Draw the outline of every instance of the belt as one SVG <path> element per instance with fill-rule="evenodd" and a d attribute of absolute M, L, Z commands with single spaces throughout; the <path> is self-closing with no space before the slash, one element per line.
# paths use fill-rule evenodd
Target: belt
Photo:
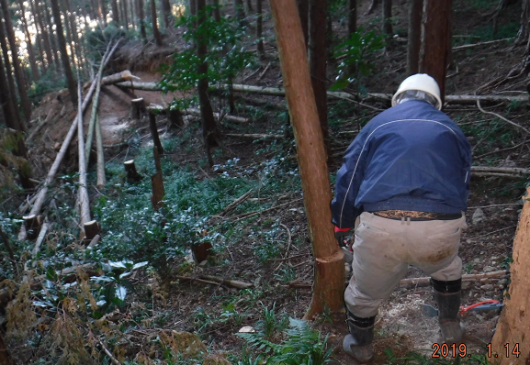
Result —
<path fill-rule="evenodd" d="M 413 221 L 443 220 L 453 220 L 458 219 L 462 217 L 462 213 L 446 213 L 424 212 L 415 211 L 399 210 L 384 210 L 380 211 L 369 212 L 378 216 L 390 219 L 401 220 L 403 219 Z"/>

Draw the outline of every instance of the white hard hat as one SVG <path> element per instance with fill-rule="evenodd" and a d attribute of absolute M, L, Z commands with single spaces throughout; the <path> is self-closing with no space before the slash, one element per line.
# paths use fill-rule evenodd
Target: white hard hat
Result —
<path fill-rule="evenodd" d="M 441 111 L 442 103 L 440 96 L 440 88 L 435 79 L 427 74 L 415 74 L 405 79 L 400 85 L 397 91 L 394 95 L 392 99 L 392 106 L 397 105 L 399 96 L 403 93 L 410 90 L 417 90 L 422 91 L 432 96 L 436 99 L 437 103 L 435 107 Z"/>

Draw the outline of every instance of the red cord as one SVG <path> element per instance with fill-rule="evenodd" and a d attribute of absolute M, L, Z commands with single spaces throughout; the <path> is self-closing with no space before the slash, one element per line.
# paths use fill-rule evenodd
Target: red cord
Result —
<path fill-rule="evenodd" d="M 471 309 L 485 304 L 499 304 L 499 301 L 495 300 L 485 300 L 466 307 L 460 307 L 460 314 L 464 314 Z"/>

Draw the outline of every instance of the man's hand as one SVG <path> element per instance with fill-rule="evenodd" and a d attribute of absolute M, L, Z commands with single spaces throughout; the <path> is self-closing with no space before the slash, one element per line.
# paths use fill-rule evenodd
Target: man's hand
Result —
<path fill-rule="evenodd" d="M 335 227 L 335 237 L 337 240 L 340 247 L 345 247 L 347 246 L 346 239 L 350 234 L 353 228 L 341 228 Z"/>

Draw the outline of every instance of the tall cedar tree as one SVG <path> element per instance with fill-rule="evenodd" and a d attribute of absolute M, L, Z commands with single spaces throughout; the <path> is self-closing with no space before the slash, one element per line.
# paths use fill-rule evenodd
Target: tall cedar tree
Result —
<path fill-rule="evenodd" d="M 357 31 L 357 0 L 349 0 L 348 5 L 348 33 L 351 34 Z"/>
<path fill-rule="evenodd" d="M 252 3 L 251 0 L 248 0 L 246 1 L 247 5 L 247 9 L 249 13 L 253 11 Z"/>
<path fill-rule="evenodd" d="M 99 10 L 101 18 L 102 19 L 105 26 L 106 28 L 107 24 L 107 14 L 106 9 L 105 0 L 100 0 L 99 3 Z"/>
<path fill-rule="evenodd" d="M 150 0 L 151 6 L 151 16 L 153 31 L 153 35 L 155 39 L 155 41 L 158 46 L 162 46 L 163 45 L 161 33 L 160 32 L 158 26 L 156 6 L 156 1 L 154 0 Z"/>
<path fill-rule="evenodd" d="M 421 68 L 421 72 L 426 73 L 433 77 L 439 83 L 442 102 L 444 101 L 445 91 L 445 82 L 446 68 L 449 51 L 449 40 L 452 36 L 452 15 L 452 0 L 446 0 L 442 1 L 436 0 L 424 0 L 427 2 L 425 8 L 425 19 L 423 33 L 423 47 Z"/>
<path fill-rule="evenodd" d="M 263 0 L 256 0 L 257 2 L 257 21 L 256 34 L 258 41 L 257 47 L 260 57 L 263 58 L 265 57 L 265 54 L 263 38 L 263 11 L 262 7 L 263 3 Z"/>
<path fill-rule="evenodd" d="M 29 32 L 27 20 L 25 14 L 25 10 L 23 0 L 18 0 L 18 4 L 20 8 L 21 17 L 23 29 L 25 35 L 29 61 L 33 79 L 37 82 L 40 78 L 40 75 L 36 60 L 35 52 L 32 44 L 31 37 Z"/>
<path fill-rule="evenodd" d="M 67 0 L 63 0 L 61 5 L 64 10 L 63 18 L 64 20 L 63 26 L 66 31 L 66 41 L 67 51 L 70 58 L 71 65 L 73 65 L 74 69 L 78 69 L 78 67 L 74 47 L 73 36 L 71 28 L 69 24 L 68 17 L 67 4 Z"/>
<path fill-rule="evenodd" d="M 329 142 L 329 138 L 327 114 L 327 102 L 326 71 L 327 67 L 326 60 L 326 30 L 327 0 L 310 0 L 309 3 L 309 63 L 311 79 L 323 137 L 329 164 L 331 157 Z"/>
<path fill-rule="evenodd" d="M 121 26 L 120 25 L 120 19 L 119 15 L 118 4 L 117 0 L 113 0 L 111 1 L 112 17 L 113 21 L 115 22 L 117 27 Z"/>
<path fill-rule="evenodd" d="M 419 60 L 421 44 L 421 24 L 423 9 L 423 0 L 409 0 L 409 11 L 408 15 L 409 21 L 408 32 L 407 55 L 407 75 L 412 75 L 418 73 L 419 67 Z"/>
<path fill-rule="evenodd" d="M 344 304 L 343 300 L 345 273 L 344 256 L 334 238 L 331 211 L 329 203 L 332 199 L 325 152 L 314 94 L 312 90 L 306 49 L 295 0 L 271 0 L 270 5 L 274 20 L 284 86 L 295 137 L 299 167 L 310 238 L 315 259 L 314 281 L 312 302 L 304 318 L 312 319 L 314 315 L 321 313 L 327 308 L 334 312 L 343 308 Z"/>
<path fill-rule="evenodd" d="M 387 49 L 391 49 L 393 44 L 393 29 L 391 21 L 392 21 L 392 0 L 383 0 L 383 33 L 386 39 L 386 45 Z"/>
<path fill-rule="evenodd" d="M 42 5 L 41 11 L 43 11 L 46 17 L 46 21 L 44 25 L 48 27 L 48 32 L 50 35 L 50 39 L 52 51 L 57 72 L 60 72 L 62 69 L 59 49 L 57 37 L 57 28 L 54 33 L 52 23 L 52 18 L 50 13 L 49 8 L 46 1 L 39 2 L 43 4 Z"/>
<path fill-rule="evenodd" d="M 215 21 L 218 22 L 222 21 L 221 20 L 220 5 L 219 0 L 212 0 L 212 5 L 214 8 L 213 12 Z"/>
<path fill-rule="evenodd" d="M 197 41 L 197 55 L 200 60 L 204 60 L 197 67 L 197 71 L 199 75 L 202 75 L 198 83 L 198 90 L 203 131 L 203 137 L 206 151 L 210 166 L 213 166 L 213 160 L 211 154 L 211 149 L 219 145 L 221 135 L 214 117 L 213 112 L 208 94 L 208 65 L 206 59 L 208 51 L 207 46 L 208 41 L 201 32 L 198 34 Z M 197 0 L 197 28 L 199 28 L 207 15 L 205 10 L 206 8 L 206 0 Z"/>
<path fill-rule="evenodd" d="M 128 12 L 128 7 L 127 0 L 122 0 L 121 2 L 122 8 L 123 22 L 125 30 L 128 30 L 129 25 Z"/>
<path fill-rule="evenodd" d="M 137 16 L 139 20 L 140 24 L 140 32 L 144 43 L 147 43 L 147 37 L 144 20 L 145 16 L 144 13 L 144 0 L 136 0 L 136 4 Z"/>
<path fill-rule="evenodd" d="M 19 125 L 17 116 L 15 113 L 16 108 L 13 104 L 14 99 L 11 95 L 10 90 L 8 83 L 6 74 L 4 70 L 4 64 L 0 56 L 0 89 L 3 92 L 0 92 L 0 103 L 2 107 L 5 122 L 7 127 L 17 130 L 20 130 L 20 125 Z"/>
<path fill-rule="evenodd" d="M 243 0 L 234 0 L 234 5 L 236 9 L 236 17 L 241 24 L 243 22 L 245 17 L 245 13 L 244 9 Z"/>
<path fill-rule="evenodd" d="M 22 119 L 21 118 L 17 102 L 15 82 L 13 76 L 9 55 L 5 33 L 5 29 L 3 23 L 0 18 L 0 44 L 2 52 L 4 59 L 7 81 L 8 88 L 1 90 L 6 90 L 6 94 L 9 94 L 14 107 L 14 115 L 16 119 L 16 123 L 19 124 Z"/>
<path fill-rule="evenodd" d="M 36 25 L 37 32 L 41 35 L 43 46 L 46 57 L 46 62 L 47 68 L 54 66 L 54 61 L 48 32 L 46 27 L 44 26 L 41 13 L 38 8 L 38 0 L 30 0 L 31 7 L 33 15 Z M 44 65 L 44 58 L 43 63 Z"/>
<path fill-rule="evenodd" d="M 66 48 L 66 43 L 64 35 L 63 30 L 61 19 L 61 12 L 59 7 L 58 0 L 51 0 L 52 10 L 55 23 L 61 58 L 63 65 L 64 71 L 66 78 L 71 101 L 72 101 L 73 105 L 77 105 L 77 83 L 75 79 L 71 68 L 69 59 Z"/>
<path fill-rule="evenodd" d="M 28 122 L 31 118 L 31 103 L 28 96 L 24 75 L 18 55 L 18 47 L 16 42 L 13 24 L 11 18 L 8 1 L 6 0 L 0 0 L 0 1 L 4 16 L 6 30 L 11 52 L 12 63 L 18 88 L 18 93 L 20 97 L 22 109 L 24 113 L 24 120 Z M 20 123 L 23 131 L 26 131 L 26 124 L 21 120 Z"/>
<path fill-rule="evenodd" d="M 170 23 L 171 5 L 169 0 L 160 0 L 160 5 L 163 16 L 164 24 L 165 29 L 169 29 L 171 25 Z"/>

